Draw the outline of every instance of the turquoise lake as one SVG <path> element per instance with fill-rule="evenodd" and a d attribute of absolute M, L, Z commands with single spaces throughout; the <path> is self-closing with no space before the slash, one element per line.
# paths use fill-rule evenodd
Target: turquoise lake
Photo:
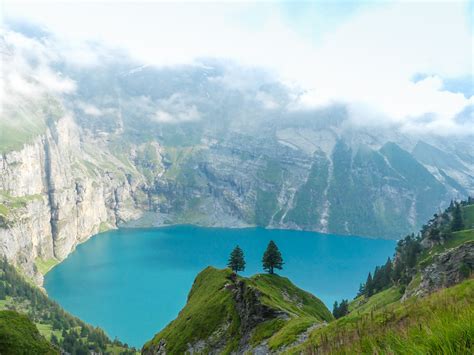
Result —
<path fill-rule="evenodd" d="M 290 278 L 295 284 L 321 298 L 332 311 L 332 303 L 343 298 L 352 299 L 369 272 L 377 265 L 384 263 L 394 252 L 395 241 L 331 235 L 308 232 L 280 230 L 268 230 L 257 228 L 235 229 L 204 228 L 193 226 L 174 226 L 161 228 L 139 229 L 119 229 L 99 234 L 77 248 L 69 257 L 46 275 L 44 285 L 49 295 L 68 311 L 93 325 L 102 327 L 112 339 L 116 337 L 132 346 L 140 347 L 170 321 L 174 319 L 184 304 L 196 274 L 208 265 L 224 267 L 232 248 L 237 244 L 244 250 L 247 266 L 243 276 L 262 272 L 261 258 L 269 240 L 274 240 L 280 249 L 285 262 L 284 268 L 279 274 Z"/>

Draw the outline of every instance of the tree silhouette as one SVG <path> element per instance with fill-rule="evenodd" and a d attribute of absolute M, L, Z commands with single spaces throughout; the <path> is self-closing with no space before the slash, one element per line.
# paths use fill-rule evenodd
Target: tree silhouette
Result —
<path fill-rule="evenodd" d="M 245 269 L 245 265 L 244 254 L 241 248 L 237 245 L 233 250 L 230 255 L 227 266 L 231 269 L 236 273 Z"/>
<path fill-rule="evenodd" d="M 274 274 L 274 269 L 278 269 L 280 270 L 282 269 L 283 261 L 281 254 L 276 244 L 271 240 L 268 245 L 266 250 L 263 256 L 262 262 L 263 264 L 263 269 L 267 271 L 271 274 Z"/>

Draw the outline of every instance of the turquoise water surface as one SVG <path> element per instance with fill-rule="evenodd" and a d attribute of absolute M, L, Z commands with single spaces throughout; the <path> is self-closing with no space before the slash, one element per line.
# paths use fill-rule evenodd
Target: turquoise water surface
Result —
<path fill-rule="evenodd" d="M 281 250 L 285 263 L 284 268 L 279 274 L 290 278 L 295 284 L 322 299 L 331 310 L 334 301 L 343 298 L 353 299 L 360 284 L 376 265 L 384 263 L 394 252 L 395 241 L 340 236 L 298 231 L 268 230 L 258 228 L 236 229 L 203 228 L 194 226 L 173 226 L 163 228 L 141 229 L 120 229 L 99 234 L 77 248 L 67 259 L 48 273 L 45 278 L 45 287 L 49 295 L 58 302 L 68 311 L 89 323 L 103 328 L 111 338 L 117 337 L 130 345 L 140 347 L 170 321 L 174 319 L 186 301 L 187 294 L 197 273 L 209 265 L 223 268 L 232 249 L 237 243 L 244 250 L 247 266 L 244 276 L 261 272 L 261 258 L 269 240 L 273 239 Z"/>

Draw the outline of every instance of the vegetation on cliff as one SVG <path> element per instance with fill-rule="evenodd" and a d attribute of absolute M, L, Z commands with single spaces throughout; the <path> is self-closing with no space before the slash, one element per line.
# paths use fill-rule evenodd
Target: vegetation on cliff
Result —
<path fill-rule="evenodd" d="M 373 274 L 369 273 L 366 283 L 361 285 L 361 289 L 358 295 L 348 306 L 348 314 L 312 332 L 306 343 L 291 349 L 287 353 L 336 354 L 364 353 L 425 354 L 457 354 L 472 353 L 474 346 L 474 280 L 471 276 L 474 268 L 474 201 L 470 198 L 466 201 L 454 202 L 443 212 L 435 215 L 422 229 L 419 235 L 410 235 L 399 241 L 393 261 L 389 259 L 386 264 L 376 268 Z"/>
<path fill-rule="evenodd" d="M 42 336 L 40 334 L 35 324 L 31 322 L 27 316 L 18 313 L 14 311 L 0 311 L 0 353 L 6 355 L 33 354 L 42 355 L 46 355 L 60 354 L 59 349 L 55 347 Z"/>
<path fill-rule="evenodd" d="M 192 350 L 205 353 L 211 350 L 224 353 L 247 350 L 264 343 L 267 348 L 278 348 L 296 341 L 298 335 L 313 325 L 332 320 L 332 315 L 322 302 L 312 295 L 296 287 L 286 278 L 275 275 L 256 275 L 250 278 L 239 277 L 229 269 L 219 270 L 209 266 L 197 276 L 188 297 L 187 303 L 176 319 L 144 346 L 143 353 L 162 353 L 177 354 Z"/>

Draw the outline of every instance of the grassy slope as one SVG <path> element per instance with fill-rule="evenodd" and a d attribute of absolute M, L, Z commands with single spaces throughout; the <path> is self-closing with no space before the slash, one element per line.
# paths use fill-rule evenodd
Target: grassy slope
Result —
<path fill-rule="evenodd" d="M 301 351 L 311 352 L 317 350 L 323 353 L 339 353 L 343 354 L 358 353 L 411 353 L 415 354 L 436 353 L 454 354 L 463 353 L 471 353 L 474 336 L 474 280 L 470 279 L 451 288 L 439 291 L 423 299 L 412 298 L 401 303 L 402 291 L 398 286 L 393 286 L 368 298 L 358 297 L 349 304 L 350 314 L 331 323 L 327 327 L 315 330 L 305 344 L 290 351 L 291 353 Z M 451 233 L 451 237 L 443 244 L 435 246 L 421 255 L 418 264 L 422 268 L 430 264 L 434 256 L 447 250 L 474 240 L 474 228 Z M 463 215 L 466 228 L 471 228 L 474 221 L 474 204 L 463 208 Z M 422 278 L 419 271 L 406 288 L 416 287 Z"/>
<path fill-rule="evenodd" d="M 177 318 L 168 325 L 164 330 L 159 333 L 150 341 L 144 345 L 144 349 L 157 344 L 163 339 L 166 339 L 167 348 L 167 352 L 172 353 L 184 353 L 187 348 L 188 343 L 192 343 L 200 339 L 206 339 L 218 329 L 222 323 L 228 320 L 231 324 L 223 336 L 229 339 L 237 339 L 238 330 L 240 325 L 232 298 L 232 294 L 224 288 L 225 284 L 229 283 L 230 269 L 218 270 L 209 266 L 199 274 L 196 278 L 189 294 L 187 304 L 180 312 Z M 238 344 L 234 343 L 229 345 L 229 351 Z"/>
<path fill-rule="evenodd" d="M 296 287 L 289 279 L 277 275 L 259 274 L 252 277 L 248 280 L 248 285 L 257 288 L 262 294 L 260 301 L 264 304 L 272 308 L 282 310 L 293 316 L 289 321 L 275 320 L 271 320 L 260 324 L 256 329 L 251 339 L 251 343 L 256 344 L 268 338 L 268 344 L 270 348 L 274 350 L 286 345 L 290 344 L 297 340 L 299 334 L 300 334 L 314 324 L 331 321 L 334 317 L 321 300 L 309 293 Z"/>
<path fill-rule="evenodd" d="M 12 106 L 7 104 L 0 118 L 0 153 L 6 153 L 21 149 L 26 143 L 30 143 L 37 137 L 45 132 L 47 127 L 47 120 L 58 120 L 64 113 L 63 107 L 55 98 L 45 95 L 43 97 L 33 100 L 25 100 L 19 105 Z"/>
<path fill-rule="evenodd" d="M 0 353 L 5 355 L 14 354 L 59 354 L 59 350 L 54 348 L 48 341 L 41 336 L 36 327 L 26 316 L 13 311 L 0 311 Z"/>
<path fill-rule="evenodd" d="M 41 274 L 45 275 L 55 266 L 60 262 L 56 259 L 54 258 L 46 259 L 36 258 L 35 260 L 35 264 Z"/>
<path fill-rule="evenodd" d="M 359 314 L 368 313 L 373 311 L 378 310 L 392 303 L 398 301 L 402 297 L 402 293 L 399 287 L 393 286 L 383 291 L 378 293 L 367 299 L 363 296 L 360 296 L 353 300 L 349 305 L 349 311 L 353 314 Z"/>
<path fill-rule="evenodd" d="M 474 229 L 474 205 L 468 205 L 470 206 L 465 206 L 463 209 L 464 224 L 466 229 Z"/>
<path fill-rule="evenodd" d="M 194 343 L 202 339 L 207 339 L 225 324 L 228 326 L 215 338 L 215 346 L 222 340 L 226 340 L 227 346 L 222 352 L 227 353 L 237 348 L 240 337 L 240 322 L 232 292 L 224 287 L 230 280 L 231 271 L 228 269 L 218 270 L 209 266 L 197 276 L 189 295 L 187 304 L 181 311 L 176 319 L 144 346 L 145 349 L 158 344 L 162 339 L 166 341 L 168 353 L 182 353 L 186 351 L 189 343 Z M 299 334 L 313 324 L 331 320 L 333 316 L 320 300 L 308 293 L 295 287 L 288 279 L 275 275 L 256 275 L 250 278 L 242 278 L 248 287 L 257 289 L 261 293 L 260 302 L 276 310 L 283 310 L 291 315 L 291 320 L 275 319 L 262 323 L 256 328 L 251 340 L 254 345 L 268 338 L 270 347 L 276 348 L 293 342 Z"/>
<path fill-rule="evenodd" d="M 341 354 L 364 353 L 426 354 L 459 354 L 470 353 L 474 336 L 474 280 L 470 279 L 456 286 L 436 292 L 429 296 L 421 299 L 412 298 L 402 303 L 398 300 L 387 306 L 375 311 L 356 314 L 352 313 L 312 333 L 308 342 L 298 348 L 292 349 L 289 353 L 297 353 L 301 351 L 319 351 L 323 353 Z"/>

